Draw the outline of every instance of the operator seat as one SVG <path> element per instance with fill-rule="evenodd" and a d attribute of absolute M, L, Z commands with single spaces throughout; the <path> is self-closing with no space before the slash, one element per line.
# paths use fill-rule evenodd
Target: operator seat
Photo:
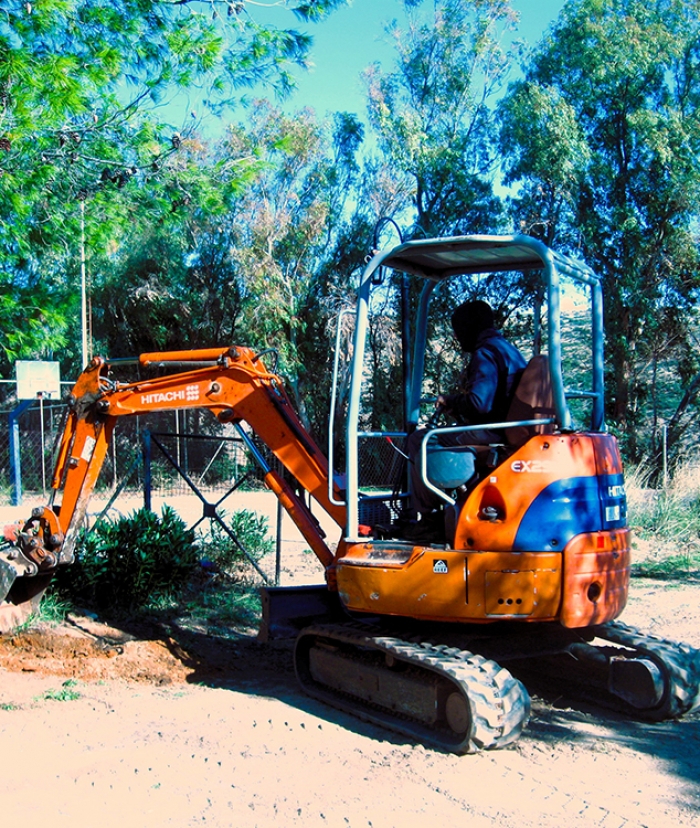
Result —
<path fill-rule="evenodd" d="M 539 354 L 530 359 L 520 378 L 507 414 L 507 421 L 516 422 L 526 420 L 551 418 L 555 414 L 551 381 L 546 354 Z M 522 446 L 528 439 L 536 434 L 552 433 L 555 425 L 549 422 L 541 425 L 515 425 L 505 429 L 507 444 L 514 448 Z"/>
<path fill-rule="evenodd" d="M 540 425 L 517 425 L 522 421 L 550 418 L 554 416 L 553 396 L 547 356 L 542 354 L 531 358 L 523 371 L 507 413 L 506 421 L 513 422 L 513 426 L 505 428 L 505 444 L 452 446 L 429 445 L 427 451 L 427 477 L 437 487 L 446 490 L 457 489 L 465 486 L 470 489 L 476 482 L 516 449 L 525 444 L 529 438 L 537 434 L 552 433 L 554 426 L 551 422 Z"/>

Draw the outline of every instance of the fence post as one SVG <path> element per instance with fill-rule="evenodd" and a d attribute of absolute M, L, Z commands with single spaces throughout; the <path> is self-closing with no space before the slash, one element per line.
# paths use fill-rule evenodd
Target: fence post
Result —
<path fill-rule="evenodd" d="M 19 430 L 19 417 L 34 401 L 32 398 L 21 402 L 9 415 L 9 429 L 10 467 L 12 483 L 12 506 L 18 506 L 22 505 L 22 488 L 21 465 Z"/>
<path fill-rule="evenodd" d="M 275 587 L 280 585 L 281 566 L 282 546 L 282 528 L 284 512 L 281 500 L 278 497 L 277 502 L 277 520 L 276 543 L 275 576 Z"/>
<path fill-rule="evenodd" d="M 144 508 L 149 511 L 152 511 L 151 506 L 151 490 L 152 486 L 151 467 L 151 435 L 150 430 L 146 428 L 142 432 L 143 471 L 144 503 Z"/>

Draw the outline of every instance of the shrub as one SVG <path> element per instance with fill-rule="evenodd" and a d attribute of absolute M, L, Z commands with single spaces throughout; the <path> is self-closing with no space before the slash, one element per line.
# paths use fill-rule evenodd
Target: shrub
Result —
<path fill-rule="evenodd" d="M 161 517 L 144 508 L 127 517 L 102 521 L 89 531 L 82 534 L 76 546 L 76 561 L 72 566 L 60 570 L 57 587 L 60 594 L 99 610 L 119 610 L 132 611 L 144 608 L 162 596 L 177 598 L 188 584 L 199 560 L 199 550 L 194 531 L 189 529 L 171 507 L 164 506 Z"/>
<path fill-rule="evenodd" d="M 220 570 L 231 575 L 242 565 L 247 564 L 243 549 L 252 560 L 256 561 L 273 550 L 275 541 L 268 535 L 268 518 L 246 509 L 234 512 L 231 516 L 221 513 L 222 520 L 227 524 L 238 542 L 237 544 L 219 523 L 212 521 L 208 530 L 201 533 L 201 544 L 203 556 Z"/>
<path fill-rule="evenodd" d="M 657 489 L 649 487 L 649 477 L 642 466 L 627 473 L 629 519 L 635 545 L 646 550 L 635 564 L 633 570 L 634 574 L 652 577 L 674 577 L 694 574 L 700 571 L 700 470 L 698 466 L 685 463 L 677 466 L 670 477 L 667 485 Z"/>

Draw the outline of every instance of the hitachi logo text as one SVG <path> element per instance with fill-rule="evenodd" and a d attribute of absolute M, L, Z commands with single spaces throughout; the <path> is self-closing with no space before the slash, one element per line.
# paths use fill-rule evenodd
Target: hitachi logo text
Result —
<path fill-rule="evenodd" d="M 199 385 L 190 385 L 182 390 L 176 390 L 165 392 L 146 394 L 141 395 L 140 401 L 142 405 L 150 405 L 180 401 L 179 400 L 193 402 L 199 399 Z"/>

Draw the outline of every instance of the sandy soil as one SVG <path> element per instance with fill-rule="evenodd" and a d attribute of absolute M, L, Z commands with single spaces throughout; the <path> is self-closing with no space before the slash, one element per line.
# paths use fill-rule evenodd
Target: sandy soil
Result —
<path fill-rule="evenodd" d="M 697 826 L 700 812 L 700 714 L 660 725 L 628 721 L 612 713 L 562 699 L 535 698 L 530 726 L 517 744 L 505 750 L 458 758 L 415 744 L 310 700 L 296 686 L 288 643 L 258 643 L 253 630 L 215 637 L 202 630 L 175 626 L 115 629 L 87 616 L 72 616 L 66 624 L 0 638 L 0 754 L 4 759 L 0 788 L 2 825 L 94 827 L 131 826 L 342 826 L 384 828 L 467 824 L 471 827 L 538 828 Z M 635 581 L 624 622 L 700 647 L 700 585 Z M 308 579 L 315 570 L 307 556 L 298 558 L 299 566 L 288 565 L 284 574 L 289 583 Z"/>

